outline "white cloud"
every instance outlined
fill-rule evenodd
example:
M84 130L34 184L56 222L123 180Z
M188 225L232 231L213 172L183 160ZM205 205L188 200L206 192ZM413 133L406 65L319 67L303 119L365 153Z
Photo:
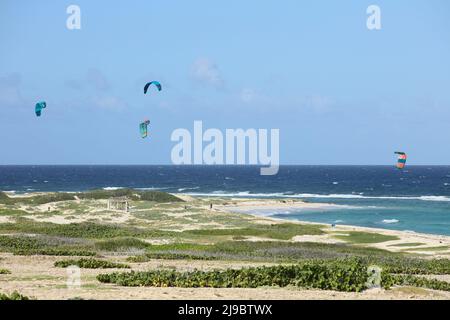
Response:
M109 82L106 77L100 70L96 69L89 69L87 75L87 80L96 90L103 91L108 90L110 87Z
M334 102L333 100L325 96L317 95L311 95L305 97L301 99L301 104L305 106L307 108L319 113L327 112L330 111Z
M90 68L87 72L82 79L69 79L65 81L66 86L72 89L79 90L83 90L84 88L93 89L96 91L106 91L110 89L110 84L103 72L94 68Z
M254 90L246 88L241 91L241 100L244 102L249 103L255 100L256 94Z
M192 74L194 78L200 82L214 86L219 87L223 86L224 82L218 67L215 63L208 59L204 58L198 58L194 63L192 69Z
M113 110L121 110L126 108L127 107L127 103L125 101L118 97L114 96L96 96L91 99L91 100L94 106L99 108Z
M14 73L0 78L0 106L13 107L19 107L24 104L24 100L20 93L21 77L19 73Z

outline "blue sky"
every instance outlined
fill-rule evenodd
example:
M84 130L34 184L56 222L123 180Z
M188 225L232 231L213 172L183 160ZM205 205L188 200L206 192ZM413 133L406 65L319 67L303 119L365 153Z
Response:
M296 1L102 1L2 0L0 7L0 164L170 164L170 152L175 143L170 141L170 133L177 128L192 129L194 120L202 120L205 128L280 128L280 159L282 164L393 164L395 150L408 151L410 164L450 164L450 3L446 0L398 1ZM380 5L382 30L370 31L366 28L366 8L372 4ZM72 3L81 7L81 30L68 30L66 9ZM143 95L143 86L149 80L161 80L163 92ZM138 124L144 118L151 119L150 138L144 140L139 137ZM34 104L40 100L47 101L48 106L41 118L34 117Z

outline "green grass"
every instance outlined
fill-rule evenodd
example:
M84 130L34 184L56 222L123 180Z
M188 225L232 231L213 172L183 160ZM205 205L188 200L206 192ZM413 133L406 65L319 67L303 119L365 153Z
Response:
M415 248L403 249L406 251L445 251L449 249L450 247L448 246L435 246L431 247Z
M306 225L287 223L280 223L282 224L258 225L244 228L228 229L205 229L184 231L185 234L208 236L224 236L243 237L254 236L258 237L282 240L289 240L293 237L299 235L319 235L325 233L321 230L321 226L315 225Z
M120 189L116 190L95 190L78 193L68 193L60 192L41 195L36 195L29 197L17 197L13 198L8 196L4 192L0 192L0 203L5 204L15 204L19 203L33 205L38 205L55 202L75 200L75 196L81 199L106 199L112 197L117 197L126 196L133 200L143 200L163 203L168 202L180 202L184 201L177 197L167 193L158 191L143 191L131 189Z
M127 261L132 262L140 263L149 261L153 259L172 260L216 260L215 256L200 255L184 253L167 253L169 252L157 253L151 252L144 255L127 257Z
M450 282L442 281L434 279L427 279L427 278L410 275L384 275L384 286L389 287L394 285L405 286L409 286L425 288L436 290L446 291L450 291Z
M374 248L369 248L344 244L330 244L276 241L224 241L213 244L185 243L177 243L161 245L151 245L146 249L147 253L130 259L130 261L137 262L142 262L157 258L162 259L185 259L243 261L274 262L287 262L291 263L309 259L331 259L351 257L360 257L378 261L387 257L394 258L403 256L403 253L396 253Z
M116 224L106 224L89 222L65 224L58 224L47 222L36 222L36 221L24 218L16 218L16 223L6 223L0 224L0 232L5 233L22 233L37 234L64 237L92 239L101 239L123 237L140 237L144 238L159 237L169 237L177 234L174 232L155 230L123 226Z
M81 268L95 269L116 268L130 268L130 266L126 264L110 262L111 261L100 260L91 258L85 259L87 258L81 258L83 259L73 260L75 259L69 260L64 260L55 262L54 265L56 267L60 267L65 268L71 266L77 266Z
M68 255L73 256L80 256L95 255L95 253L86 249L86 246L77 244L71 245L67 245L63 239L50 239L36 236L34 237L26 236L13 235L9 236L0 236L0 252L11 252L17 255L57 255L64 256Z
M14 209L0 209L0 216L21 216L29 214L26 211Z
M346 241L351 243L360 244L367 244L378 243L395 240L399 240L399 237L395 236L385 235L376 233L368 232L351 231L349 232L344 232L348 234L349 235L334 235L335 238Z
M418 246L425 245L425 243L413 242L411 243L403 243L395 244L387 245L390 247L413 247Z
M95 242L95 248L99 250L106 251L121 251L133 249L142 249L149 248L150 244L135 238L118 238L114 239L99 241Z
M41 249L22 249L13 251L14 255L20 255L24 256L37 255L60 256L95 256L96 254L95 252L81 249L73 248L43 248Z
M209 249L212 248L212 245L208 245L195 243L173 243L171 244L151 245L148 247L148 251L157 252L161 252L166 251L170 252L175 251L204 251Z

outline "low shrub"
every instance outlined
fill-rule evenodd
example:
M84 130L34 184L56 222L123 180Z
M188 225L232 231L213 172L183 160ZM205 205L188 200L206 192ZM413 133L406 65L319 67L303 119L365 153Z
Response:
M450 274L450 259L436 259L428 260L416 258L386 258L379 261L379 263L387 272L397 274L414 274L418 275L435 274Z
M96 254L95 252L83 250L69 249L60 249L50 248L47 248L43 249L21 250L12 251L14 255L23 256L39 255L56 256L95 256Z
M412 275L384 275L382 284L384 288L388 288L395 285L404 286L408 286L421 287L430 289L446 291L450 291L450 282L442 281L434 279L429 279Z
M95 243L95 248L99 250L108 251L116 251L134 249L132 248L140 249L144 249L150 246L150 244L135 238L131 238L127 237L125 238L118 238L109 240L99 241Z
M145 262L149 261L153 259L178 260L216 260L217 258L213 256L201 255L197 254L182 253L178 253L162 252L160 253L153 252L142 255L128 257L126 261L135 262Z
M0 293L0 300L29 300L31 299L27 297L22 295L16 291L15 291L10 295L8 295Z
M56 261L54 264L55 267L60 267L65 268L69 266L77 266L81 268L94 269L117 268L130 268L130 266L125 264L120 263L116 263L103 260L94 259L90 258L91 259L81 258L83 259L73 260L68 260Z
M99 281L105 283L113 283L124 286L182 287L248 288L254 288L264 286L278 286L282 287L293 285L302 287L353 292L358 292L363 290L367 281L367 266L358 259L346 259L333 261L309 261L295 265L287 266L280 265L272 267L264 267L236 269L228 269L224 271L204 271L178 272L170 270L161 270L146 272L137 272L101 274L96 277Z

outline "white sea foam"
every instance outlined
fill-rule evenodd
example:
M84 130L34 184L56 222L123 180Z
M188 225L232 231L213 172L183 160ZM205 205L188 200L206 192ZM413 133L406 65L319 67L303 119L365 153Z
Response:
M398 222L400 221L396 219L385 219L381 221L384 223L389 224L399 223Z
M145 187L141 188L132 188L136 190L147 191L158 190L162 190L169 189L168 187Z
M181 192L187 190L196 190L200 188L201 187L196 186L198 187L191 187L179 188L178 191Z
M312 198L335 199L371 199L394 200L418 200L427 201L446 202L450 202L450 197L446 196L436 196L432 195L426 196L369 196L358 194L311 194L307 193L297 194L273 193L250 193L249 191L233 192L227 192L220 190L207 193L189 193L190 195L195 196L208 196L231 197L251 197L262 198L267 197L271 198L275 197L292 198Z
M101 189L108 191L123 189L123 187L105 187Z

